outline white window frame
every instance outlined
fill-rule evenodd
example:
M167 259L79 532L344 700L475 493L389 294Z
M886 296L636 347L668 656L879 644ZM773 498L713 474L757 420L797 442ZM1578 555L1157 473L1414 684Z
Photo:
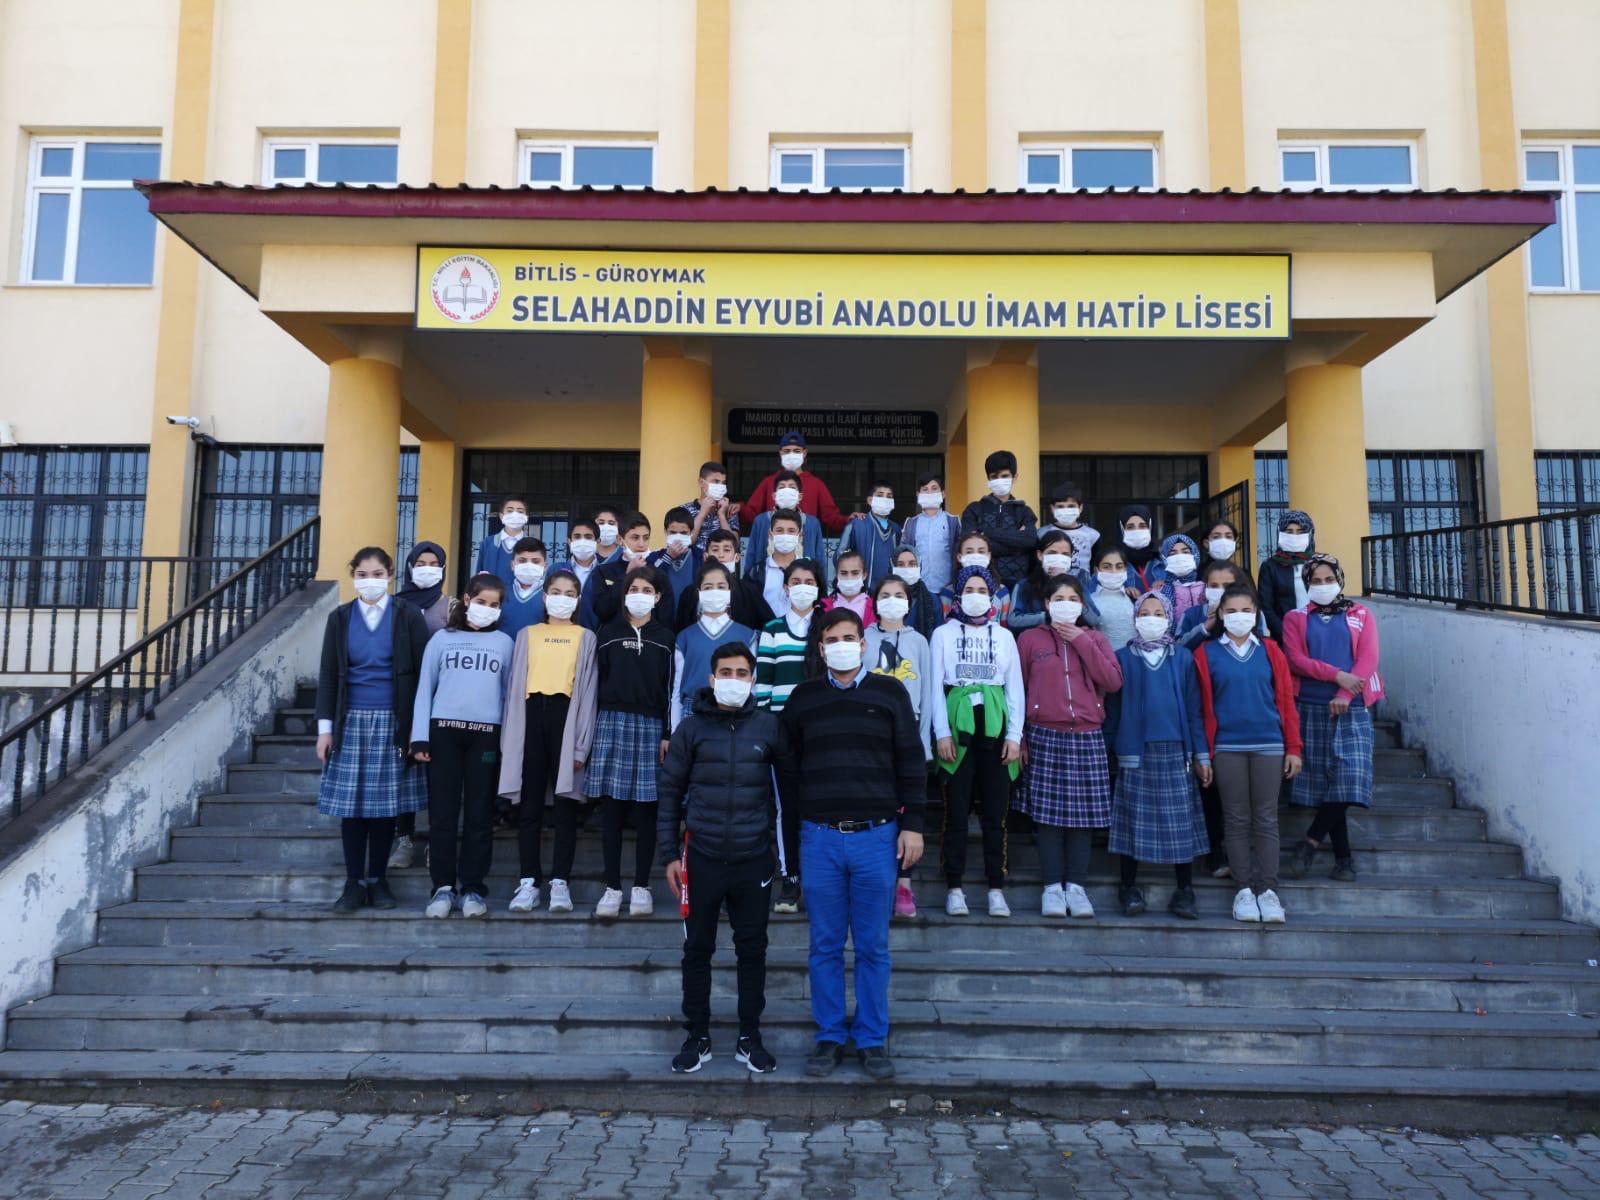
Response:
M548 190L571 190L579 186L573 182L574 151L578 148L632 149L647 149L651 151L649 183L641 185L584 185L600 190L646 190L655 188L657 161L656 154L657 144L655 140L640 139L581 138L568 140L559 140L544 138L519 139L517 176L519 185ZM560 181L534 181L531 177L531 155L535 152L559 153L561 157Z
M1577 138L1565 140L1542 139L1524 142L1520 147L1519 176L1525 189L1548 192L1556 196L1559 212L1564 283L1560 286L1536 285L1533 281L1532 253L1526 254L1529 290L1541 294L1560 294L1565 293L1596 294L1600 288L1582 288L1578 274L1578 237L1576 197L1578 192L1600 193L1600 183L1580 184L1575 181L1574 147L1600 148L1600 138ZM1555 151L1561 155L1561 181L1555 184L1545 181L1530 181L1527 175L1527 154L1531 151Z
M1284 190L1295 191L1317 190L1347 192L1412 191L1420 189L1420 163L1419 142L1416 138L1342 137L1327 139L1280 139L1277 147L1280 184ZM1333 184L1329 182L1329 150L1343 147L1402 147L1407 149L1411 170L1410 184ZM1292 182L1283 179L1283 155L1286 151L1295 152L1315 151L1317 179L1311 182L1300 181Z
M769 188L784 192L821 192L829 190L823 182L825 155L829 150L897 150L903 155L904 179L900 187L857 187L834 189L839 191L852 193L910 191L912 176L911 145L906 142L851 142L797 143L773 143L770 150L769 167ZM808 184L781 184L781 162L783 155L809 154L812 159L812 182Z
M276 187L321 186L371 187L399 187L398 137L313 137L275 136L262 139L261 179L263 186ZM320 184L317 179L319 149L325 145L367 145L396 147L396 181L389 183L366 183ZM306 154L306 175L303 179L279 180L274 173L274 151L302 149Z
M132 181L83 180L88 144L104 143L148 145L162 148L159 137L114 135L89 135L74 137L34 136L29 147L27 200L24 209L24 224L19 267L19 283L40 286L107 287L153 287L155 273L154 256L152 252L151 279L145 283L76 283L76 277L82 193L86 189L132 189ZM62 279L35 280L32 275L37 224L38 198L47 194L63 194L69 197ZM73 174L67 177L40 175L45 149L70 149L73 153Z
M1018 182L1020 190L1031 192L1112 191L1158 191L1161 187L1161 160L1159 144L1151 141L1111 141L1090 140L1084 141L1022 143L1019 148L1018 163ZM1071 156L1073 150L1146 150L1152 155L1152 185L1148 187L1108 188L1075 187L1071 178ZM1060 182L1056 184L1031 184L1028 180L1028 157L1054 153L1060 160Z

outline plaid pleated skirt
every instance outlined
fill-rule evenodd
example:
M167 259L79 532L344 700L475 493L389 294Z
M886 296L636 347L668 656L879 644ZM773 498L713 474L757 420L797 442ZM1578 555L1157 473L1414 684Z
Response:
M1018 793L1017 808L1039 824L1055 827L1098 829L1108 827L1111 817L1111 786L1106 746L1100 729L1077 733L1057 731L1030 724L1026 730L1028 762Z
M1293 782L1291 798L1295 805L1313 807L1329 804L1338 804L1371 807L1374 781L1373 755L1375 740L1371 712L1364 706L1353 706L1346 715L1336 718L1330 714L1327 703L1297 703L1303 746L1303 769Z
M664 725L659 718L601 708L598 712L594 740L583 777L583 795L592 799L607 796L620 800L643 802L656 802L656 773Z
M1158 864L1185 863L1210 850L1199 791L1179 742L1150 742L1144 746L1138 769L1120 764L1110 816L1109 852L1130 856L1140 862Z
M360 709L348 711L340 747L331 753L321 776L318 795L318 813L337 818L382 818L417 812L427 807L428 797L425 766L405 760L395 743L394 714L388 709Z

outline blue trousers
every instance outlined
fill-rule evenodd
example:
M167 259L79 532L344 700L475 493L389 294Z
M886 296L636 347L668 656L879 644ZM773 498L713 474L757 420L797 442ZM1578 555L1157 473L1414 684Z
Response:
M864 832L845 834L811 822L801 823L802 858L805 863L804 890L810 925L809 972L816 1040L842 1044L853 1040L858 1050L886 1044L889 1030L888 1001L891 963L888 939L896 881L898 826L893 821ZM847 1019L844 956L847 934L854 945L856 1013L853 1023Z

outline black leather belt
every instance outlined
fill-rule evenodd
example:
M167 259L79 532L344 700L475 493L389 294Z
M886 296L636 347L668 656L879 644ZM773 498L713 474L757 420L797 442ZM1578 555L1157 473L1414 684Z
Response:
M868 831L892 822L896 819L891 817L872 820L845 821L830 823L812 822L825 828L846 834L863 832Z

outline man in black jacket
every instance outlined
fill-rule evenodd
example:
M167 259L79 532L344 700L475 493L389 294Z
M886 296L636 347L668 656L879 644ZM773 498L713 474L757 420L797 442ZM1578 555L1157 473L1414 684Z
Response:
M1018 468L1016 456L1008 450L998 450L987 456L985 463L989 494L969 504L963 512L960 531L963 536L973 532L982 533L988 540L994 553L990 569L1008 589L1014 587L1027 573L1033 562L1038 539L1035 514L1027 504L1012 495Z
M720 910L726 902L737 963L739 1035L734 1058L755 1074L776 1070L776 1061L762 1044L758 1023L763 1010L770 886L775 875L773 838L775 774L790 772L787 737L775 714L757 707L751 693L756 666L754 655L743 642L730 642L712 651L710 686L697 692L693 712L678 725L657 775L658 839L669 885L688 897L682 967L683 1011L689 1035L672 1064L673 1072L696 1072L712 1055L709 1035L711 970ZM680 817L688 832L680 844Z

